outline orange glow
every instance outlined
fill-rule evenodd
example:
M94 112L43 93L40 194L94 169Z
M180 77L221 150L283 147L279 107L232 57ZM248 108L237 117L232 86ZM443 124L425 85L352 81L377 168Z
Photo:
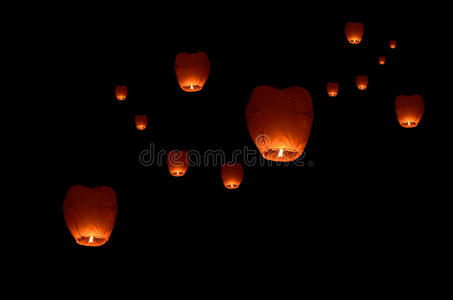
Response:
M405 128L410 128L417 127L424 113L424 103L422 98L419 94L415 94L410 96L405 95L401 95L396 98L395 105L395 110L399 124Z
M195 92L200 91L203 87L208 78L210 71L210 63L208 58L205 52L198 52L193 54L185 53L177 54L175 62L175 70L177 79L182 90L186 92Z
M391 49L395 49L397 45L397 44L396 40L390 40L389 42L389 46Z
M328 82L327 85L327 92L330 97L336 97L338 95L339 87L339 83L337 82Z
M221 175L225 188L230 189L237 189L240 185L243 179L244 173L243 167L240 163L236 163L234 164L226 164L222 166L221 171Z
M347 22L344 30L347 40L352 44L359 44L362 40L364 31L364 27L363 23L359 22L356 23L352 22Z
M384 65L386 61L386 57L384 56L379 56L379 59L378 60L380 65Z
M148 117L145 115L137 115L135 118L136 128L140 131L142 131L146 129L148 122Z
M180 150L174 150L167 153L167 164L170 174L175 177L179 177L184 176L189 166L188 152L184 150L178 151Z
M128 87L124 85L120 85L115 87L115 92L117 100L122 101L124 101L126 99L128 92Z
M253 91L246 109L246 119L250 135L263 157L268 160L287 162L295 160L302 155L310 134L313 120L313 111L311 95L306 89L299 87L292 87L280 90L270 86L259 86Z
M116 194L110 187L102 186L91 189L80 185L75 185L70 188L63 203L63 209L64 217L67 227L78 244L85 246L100 246L104 244L108 241L113 229L115 223L117 212L117 207Z
M368 76L364 75L365 76L360 76L360 75L356 77L356 84L358 89L361 90L366 90L368 85Z

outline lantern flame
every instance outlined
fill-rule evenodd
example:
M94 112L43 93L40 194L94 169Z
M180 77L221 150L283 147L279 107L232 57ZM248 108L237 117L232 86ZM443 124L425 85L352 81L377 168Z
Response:
M91 234L89 241L89 243L93 243L93 237Z
M278 154L278 158L283 157L283 151L285 150L281 149L280 149Z
M194 89L194 88L192 84L190 86L191 91L192 90Z

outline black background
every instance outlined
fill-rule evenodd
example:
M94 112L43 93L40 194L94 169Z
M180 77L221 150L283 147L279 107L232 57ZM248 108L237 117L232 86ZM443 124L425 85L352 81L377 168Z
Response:
M107 22L82 19L58 33L50 54L56 62L53 97L55 113L51 121L59 127L50 132L55 145L51 151L54 179L50 210L53 229L58 228L54 242L63 253L62 263L68 259L149 262L157 273L188 272L206 265L212 270L254 263L265 269L273 262L279 264L311 263L317 265L351 264L354 260L365 265L403 265L403 269L414 268L412 262L424 248L430 235L427 229L432 217L427 205L432 156L428 155L432 128L434 100L426 83L429 78L426 40L428 20L413 14L388 14L375 16L338 10L301 12L291 7L237 15L226 13L221 18L216 14L165 13L158 22L157 11L136 18L129 11L124 19L120 13ZM314 121L304 158L305 166L248 166L239 190L229 191L224 188L220 176L220 166L191 167L183 178L171 178L166 165L146 167L139 165L138 154L152 143L160 150L224 150L229 160L231 152L246 146L255 149L245 124L245 108L253 89L260 85L269 85L279 88L298 86L308 89L313 99ZM64 224L62 204L69 187L76 184L92 187L103 185L111 186L117 194L119 212L111 238L105 246L94 248L77 245ZM211 72L203 90L197 93L184 93L179 87L174 74L174 56L182 52L206 51L211 63ZM397 123L393 103L399 94L421 94L425 103L425 115L416 129L404 129ZM345 40L344 27L347 21L362 21L366 31L361 44L353 47ZM120 102L114 98L114 86L125 83L130 89L126 101ZM143 132L136 131L134 119L135 114L148 114L148 128ZM341 90L336 98L328 98L325 86L328 81L339 81ZM368 89L364 92L356 90L355 75L369 75ZM387 46L390 39L397 39L397 49L392 50ZM378 65L379 55L386 55L386 65Z

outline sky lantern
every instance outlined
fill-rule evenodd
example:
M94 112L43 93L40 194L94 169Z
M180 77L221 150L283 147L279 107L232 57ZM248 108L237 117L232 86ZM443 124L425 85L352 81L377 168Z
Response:
M359 22L356 23L352 22L347 22L344 30L347 40L352 44L359 44L362 40L363 35L364 31L364 27L363 23Z
M380 65L385 65L386 59L386 57L384 56L379 56L378 61Z
M310 134L314 116L313 111L311 95L307 90L301 87L290 87L282 90L269 86L259 86L254 89L246 108L246 121L250 135L263 157L268 160L287 162L295 160L302 155Z
M395 49L397 45L397 44L396 40L390 40L389 42L389 46L391 49Z
M170 174L175 177L179 177L183 176L186 172L189 166L188 152L184 150L178 151L180 150L174 150L167 153L167 163Z
M146 129L148 122L148 117L145 115L136 115L135 117L135 121L137 130L142 131Z
M328 82L326 87L328 95L331 97L336 97L338 95L339 87L339 83L337 82Z
M63 209L64 217L67 227L78 244L85 246L100 246L104 244L108 241L114 226L117 214L117 207L116 194L110 187L102 186L94 188L90 188L79 185L75 185L70 188L63 203Z
M244 172L242 165L239 163L236 163L232 164L226 164L222 166L221 171L221 175L225 188L230 189L237 189L243 180Z
M424 103L422 98L419 94L415 94L410 96L405 95L401 95L396 98L395 104L395 108L396 114L398 121L402 127L407 128L411 128L416 127L422 118L424 111Z
M175 70L177 79L182 90L186 92L195 92L200 91L203 87L205 83L208 78L210 71L210 63L207 54L204 52L199 52L191 54L184 52L177 54L175 62Z
M366 90L368 85L368 76L364 75L360 75L356 77L356 84L358 89L361 90Z
M128 87L125 85L119 85L115 87L115 92L117 100L122 101L126 99L128 92Z

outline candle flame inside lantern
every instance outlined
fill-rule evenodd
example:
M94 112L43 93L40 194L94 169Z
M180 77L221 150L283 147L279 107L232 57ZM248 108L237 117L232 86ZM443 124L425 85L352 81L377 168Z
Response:
M192 90L194 89L194 88L192 84L190 86L191 91Z
M283 149L280 149L279 151L278 158L283 157Z
M90 236L89 243L93 243L93 236Z

